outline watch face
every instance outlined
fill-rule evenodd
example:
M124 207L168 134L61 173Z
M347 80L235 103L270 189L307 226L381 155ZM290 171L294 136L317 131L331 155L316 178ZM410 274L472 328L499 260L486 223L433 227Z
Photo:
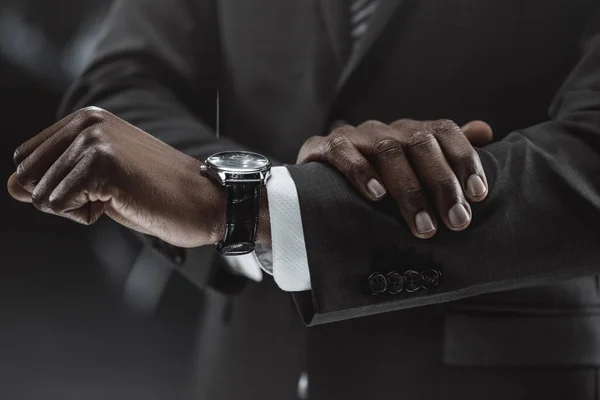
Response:
M240 172L247 172L258 171L270 165L270 161L265 157L256 153L237 151L231 152L224 152L215 154L208 158L207 162L219 169Z

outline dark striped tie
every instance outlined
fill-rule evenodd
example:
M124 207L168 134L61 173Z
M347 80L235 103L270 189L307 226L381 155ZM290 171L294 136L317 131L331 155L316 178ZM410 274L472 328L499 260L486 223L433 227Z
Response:
M353 48L355 50L357 46L367 29L370 17L371 17L376 9L378 4L378 0L351 0L350 7L350 30Z

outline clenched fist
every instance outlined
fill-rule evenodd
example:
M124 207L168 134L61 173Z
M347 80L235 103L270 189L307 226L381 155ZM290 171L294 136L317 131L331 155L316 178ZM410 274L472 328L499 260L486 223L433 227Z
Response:
M438 230L438 218L451 230L458 231L466 229L471 221L471 211L469 203L483 200L488 194L487 180L478 155L472 145L483 145L492 141L492 129L483 121L473 121L460 128L450 120L422 121L403 119L388 125L377 121L368 121L355 127L340 122L327 137L315 136L308 139L301 148L297 162L302 163L313 161L327 162L343 173L359 192L369 199L376 201L388 193L395 199L408 226L415 236L424 239L432 237Z
M108 112L95 107L89 107L71 114L23 144L15 151L14 158L17 170L8 180L9 193L17 200L31 203L41 211L62 216L83 224L93 224L103 213L128 228L155 236L176 246L191 247L216 243L221 239L224 227L225 193L215 183L200 175L201 162L177 150Z

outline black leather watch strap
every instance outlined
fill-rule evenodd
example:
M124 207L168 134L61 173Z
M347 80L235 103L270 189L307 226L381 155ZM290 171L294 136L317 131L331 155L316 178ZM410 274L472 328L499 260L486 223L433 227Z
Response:
M226 186L228 199L227 197L226 221L224 238L217 246L217 250L224 255L240 255L249 253L254 250L259 214L261 187L261 182L240 182Z

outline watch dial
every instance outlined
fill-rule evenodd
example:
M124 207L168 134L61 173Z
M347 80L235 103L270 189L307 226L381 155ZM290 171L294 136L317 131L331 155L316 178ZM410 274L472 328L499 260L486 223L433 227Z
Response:
M254 153L237 151L239 152L225 152L216 154L210 157L207 161L216 167L226 169L231 169L229 168L247 170L261 169L269 164L269 160L263 156Z

